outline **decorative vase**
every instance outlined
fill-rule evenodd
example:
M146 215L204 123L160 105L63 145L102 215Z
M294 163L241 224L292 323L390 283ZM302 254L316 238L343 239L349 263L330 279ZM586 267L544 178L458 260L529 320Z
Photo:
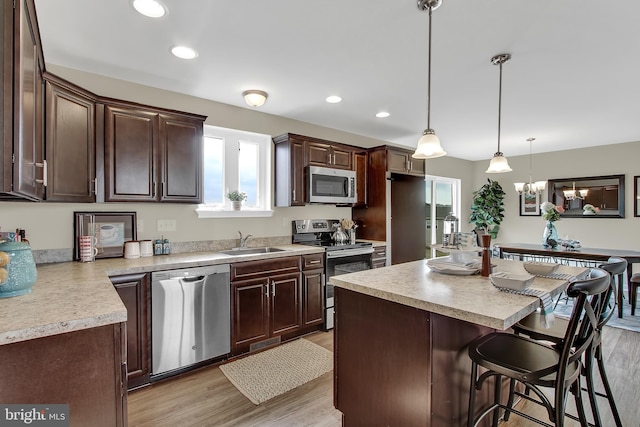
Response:
M232 205L232 209L235 210L240 210L242 205L242 201L240 200L238 201L231 201Z
M21 242L6 242L0 244L0 283L0 298L4 298L22 295L31 292L32 286L37 281L37 271L31 249L28 244Z
M544 248L549 248L553 249L557 248L559 239L557 230L552 221L548 221L545 227L542 238L542 244Z

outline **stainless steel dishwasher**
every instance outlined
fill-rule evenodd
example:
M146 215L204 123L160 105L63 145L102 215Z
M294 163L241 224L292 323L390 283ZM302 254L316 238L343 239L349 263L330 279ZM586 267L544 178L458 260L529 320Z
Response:
M229 265L216 265L212 266L172 270L152 273L152 375L156 375L191 365L201 361L221 356L230 352L230 298Z

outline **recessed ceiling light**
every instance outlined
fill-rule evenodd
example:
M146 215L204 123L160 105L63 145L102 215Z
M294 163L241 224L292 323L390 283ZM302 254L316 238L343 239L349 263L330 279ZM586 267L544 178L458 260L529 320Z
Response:
M326 98L326 102L331 103L338 103L342 101L342 98L336 95L332 95Z
M172 54L179 58L184 59L192 59L197 58L198 54L194 49L184 46L176 46L171 49Z
M383 111L379 112L376 115L377 118L386 118L390 116L390 113Z
M140 13L148 17L157 18L161 17L165 15L166 11L165 7L160 3L154 0L133 0L132 4L135 9Z

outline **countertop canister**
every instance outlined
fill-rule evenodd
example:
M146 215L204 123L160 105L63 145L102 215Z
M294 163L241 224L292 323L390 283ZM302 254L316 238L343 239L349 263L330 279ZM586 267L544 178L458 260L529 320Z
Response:
M29 293L37 278L37 271L34 259L29 245L22 242L6 242L0 244L0 258L2 266L1 269L5 269L7 273L0 276L0 298L4 298L22 295ZM6 278L3 282L4 275Z

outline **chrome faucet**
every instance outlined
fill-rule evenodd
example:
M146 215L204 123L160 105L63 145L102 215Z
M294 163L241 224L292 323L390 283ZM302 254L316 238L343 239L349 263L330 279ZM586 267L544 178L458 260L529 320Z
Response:
M253 235L251 234L246 235L248 236L243 237L242 233L239 230L238 232L240 236L240 247L242 248L246 247L246 243L248 239Z

